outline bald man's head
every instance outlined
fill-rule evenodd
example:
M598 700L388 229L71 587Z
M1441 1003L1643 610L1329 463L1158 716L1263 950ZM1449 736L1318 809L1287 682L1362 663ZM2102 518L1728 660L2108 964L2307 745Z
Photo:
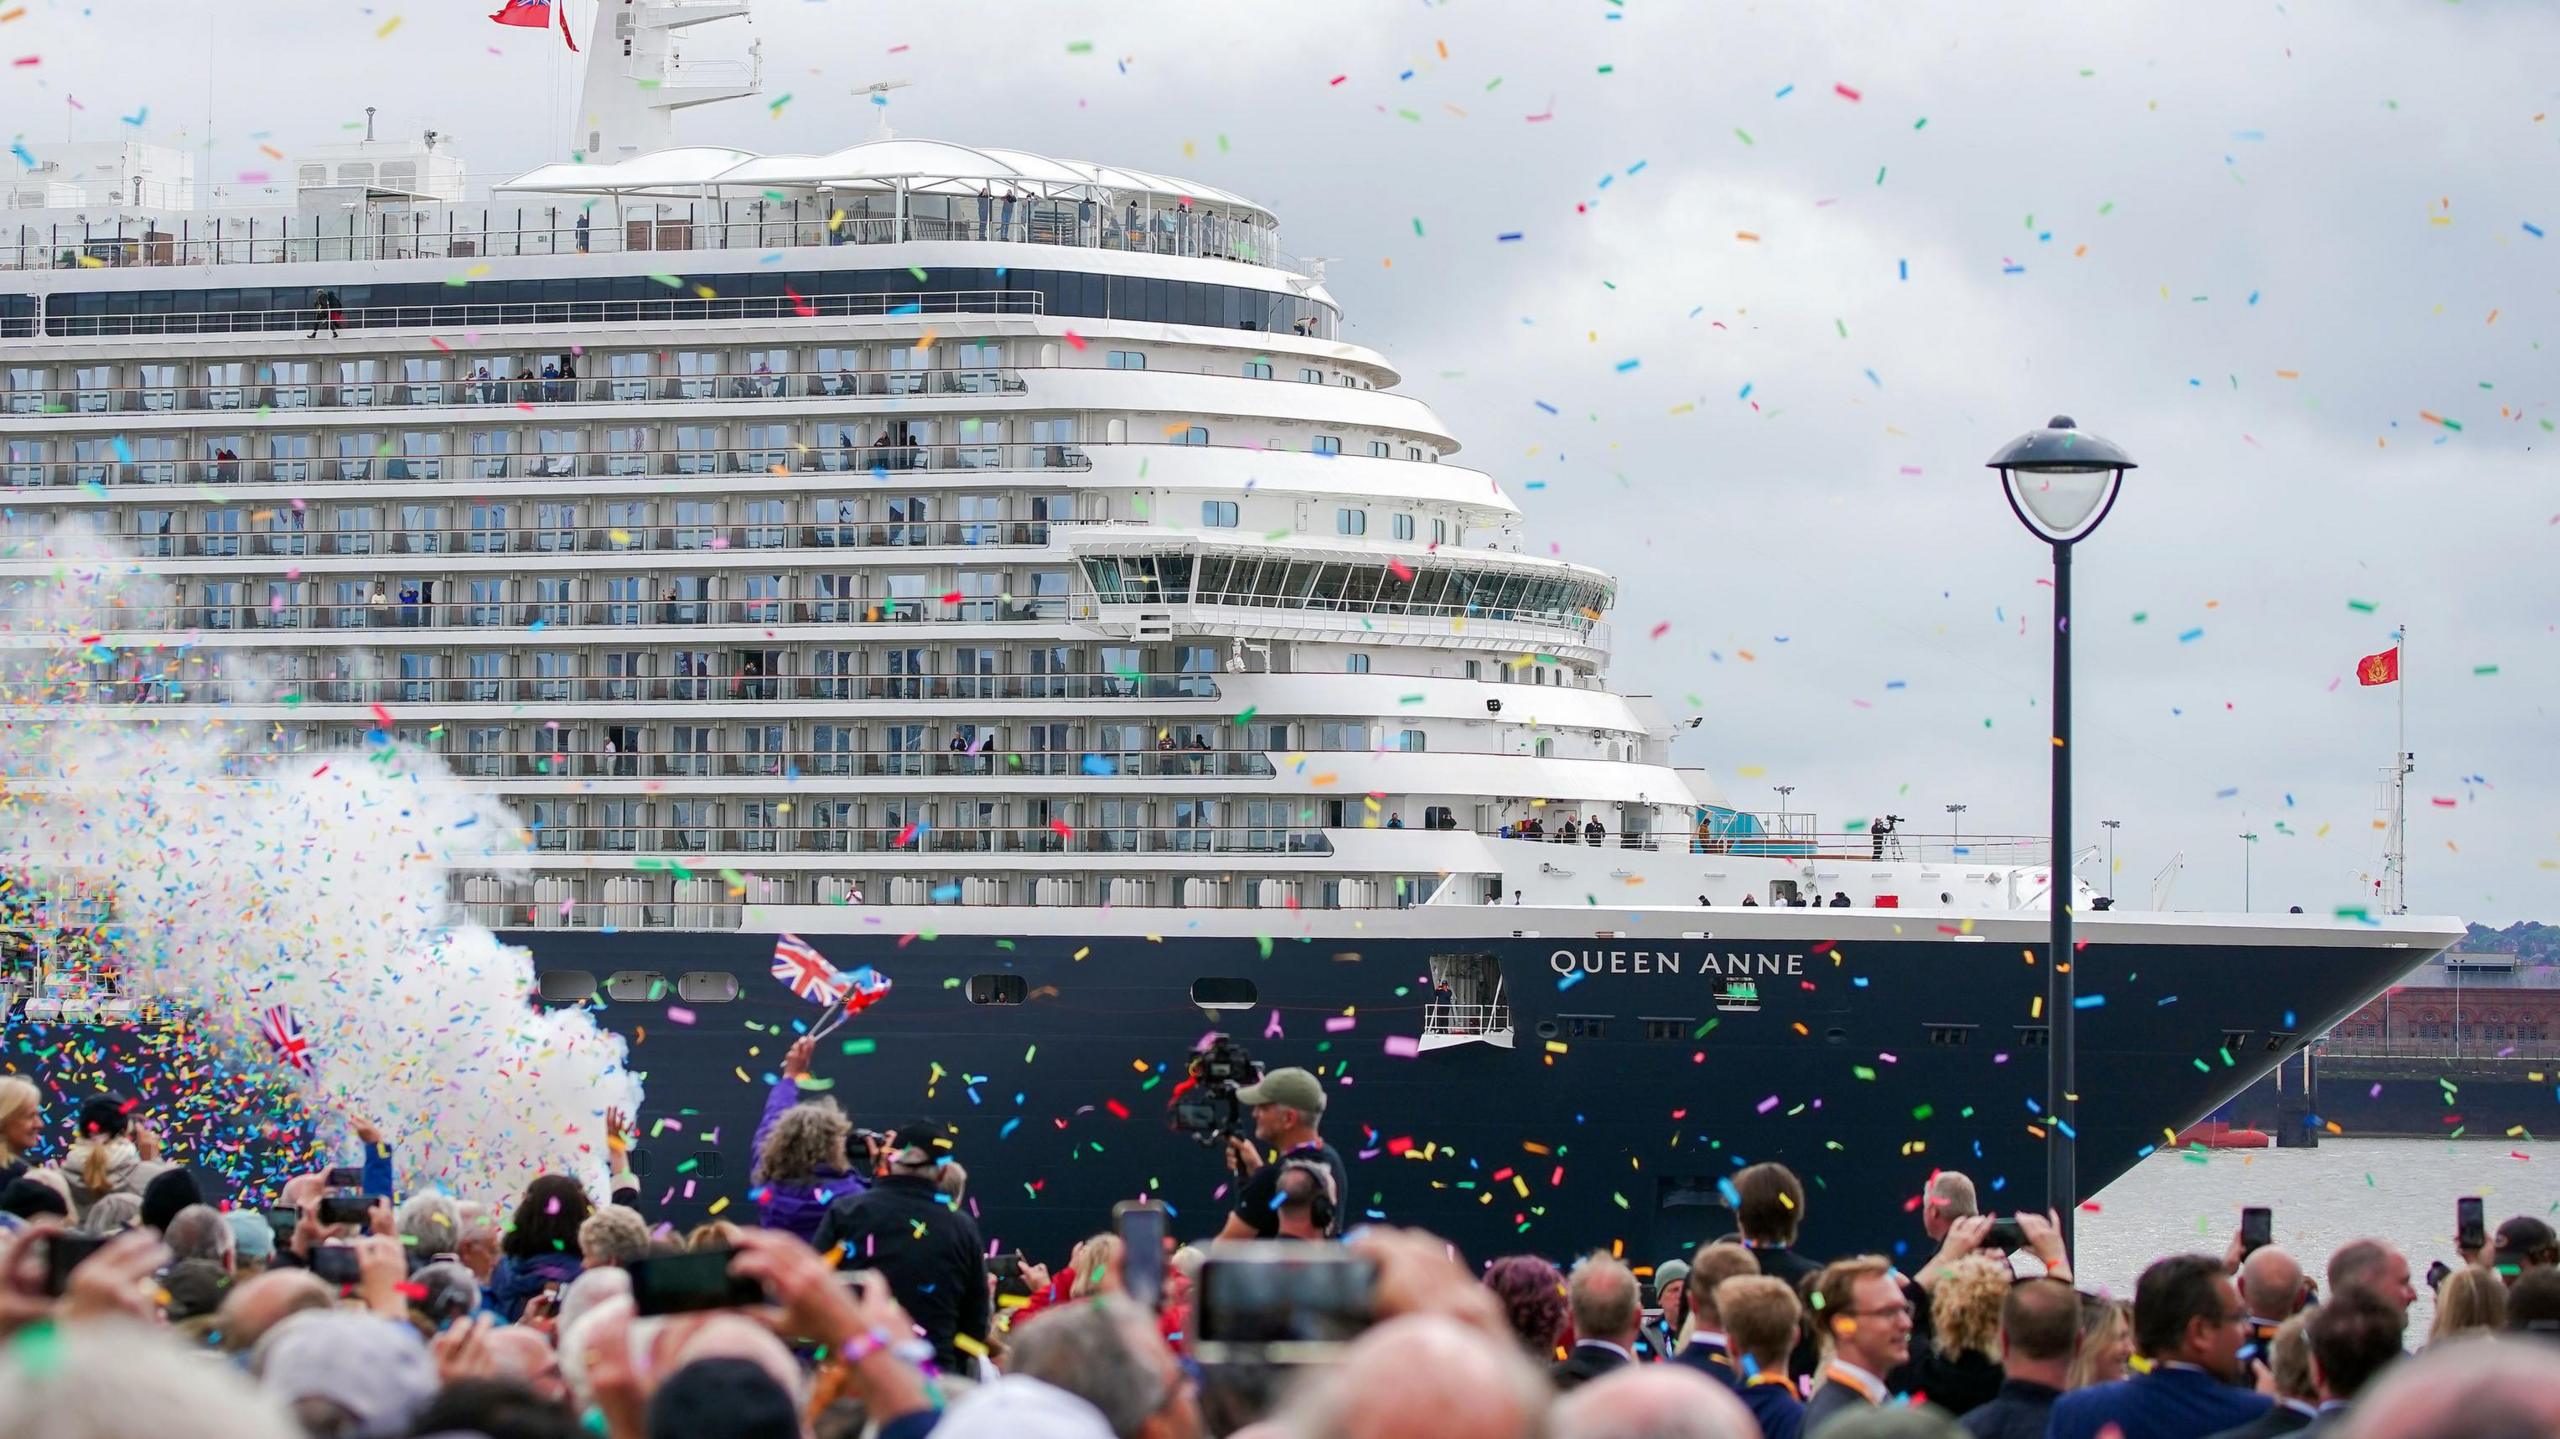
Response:
M1552 1393L1545 1376L1511 1345L1488 1343L1482 1331L1436 1315L1409 1315L1375 1327L1355 1343L1340 1365L1303 1388L1282 1419L1282 1432L1294 1439L1416 1439L1444 1434L1466 1434L1472 1439L1526 1439L1541 1432Z
M1760 1431L1749 1410L1726 1387L1685 1365L1628 1366L1579 1387L1555 1405L1549 1428L1554 1439L1757 1439Z
M2238 1285L2244 1305L2253 1318L2279 1322L2297 1312L2301 1303L2302 1270L2299 1263L2279 1248L2268 1246L2255 1250L2240 1268Z
M327 1309L337 1298L332 1287L306 1270L274 1270L235 1284L216 1312L216 1326L223 1349L235 1353L246 1353L277 1324L294 1314L310 1310Z
M2560 1432L2560 1367L2547 1340L2460 1339L2430 1346L2416 1359L2395 1363L2354 1403L2354 1432L2363 1439L2535 1439Z

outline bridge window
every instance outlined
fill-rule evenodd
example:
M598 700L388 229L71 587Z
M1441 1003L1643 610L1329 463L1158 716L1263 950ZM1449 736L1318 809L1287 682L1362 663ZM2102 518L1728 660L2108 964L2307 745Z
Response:
M1146 357L1143 352L1120 350L1108 351L1107 364L1109 368L1123 370L1146 370Z
M1337 511L1337 533L1346 536L1366 535L1368 516L1365 510L1344 508Z
M1242 367L1242 373L1245 378L1268 379L1273 378L1273 365L1266 361L1246 361Z
M1202 525L1209 528L1233 528L1239 525L1239 503L1234 501L1203 501L1202 506Z

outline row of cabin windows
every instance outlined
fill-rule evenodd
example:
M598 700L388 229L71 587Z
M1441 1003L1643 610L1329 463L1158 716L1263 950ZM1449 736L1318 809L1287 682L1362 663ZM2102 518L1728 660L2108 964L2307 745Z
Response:
M718 971L684 972L671 983L663 972L634 970L610 973L601 987L606 1000L615 1003L654 1003L672 998L685 1003L724 1003L737 999L741 988L735 975ZM1237 977L1201 977L1191 984L1191 1003L1204 1009L1245 1009L1258 1004L1258 989L1253 979ZM539 975L538 992L542 1003L560 1005L594 1003L599 987L594 973L581 970L549 970ZM972 975L965 987L970 1003L980 1005L1020 1005L1028 1000L1028 981L1019 974L991 973Z
M1202 501L1201 522L1204 528L1236 528L1240 522L1240 509L1238 501ZM1369 516L1365 510L1345 508L1337 511L1337 533L1344 535L1366 535ZM1419 531L1415 515L1399 513L1391 516L1391 536L1398 542L1414 542ZM1432 522L1433 544L1438 545L1448 543L1448 521L1435 518Z

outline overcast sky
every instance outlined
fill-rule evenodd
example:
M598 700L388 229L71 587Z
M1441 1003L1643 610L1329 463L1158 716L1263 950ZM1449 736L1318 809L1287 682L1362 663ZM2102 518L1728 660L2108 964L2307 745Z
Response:
M1386 352L1527 509L1533 545L1619 573L1617 685L1707 717L1680 751L1751 806L1785 783L1831 824L1891 809L1936 832L1960 802L1967 833L2045 830L2048 556L2011 518L1982 460L2056 411L2126 446L2143 465L2076 567L2081 844L2122 819L2119 884L2132 904L2183 853L2173 906L2236 909L2252 830L2257 908L2357 905L2378 865L2377 783L2393 747L2393 691L2357 687L2351 665L2407 624L2414 909L2487 920L2560 919L2559 488L2553 477L2560 234L2560 138L2560 10L2438 0L2274 4L1732 3L870 3L762 0L765 99L690 112L682 136L772 151L827 151L869 133L862 83L910 79L888 111L900 133L1046 151L1187 175L1269 204L1293 253L1327 256L1351 337ZM372 103L387 130L444 129L484 182L564 155L579 72L557 36L488 24L494 0L322 7L303 0L33 0L1 30L7 125L37 154L67 133L209 147L211 176L286 168L266 154L345 138Z

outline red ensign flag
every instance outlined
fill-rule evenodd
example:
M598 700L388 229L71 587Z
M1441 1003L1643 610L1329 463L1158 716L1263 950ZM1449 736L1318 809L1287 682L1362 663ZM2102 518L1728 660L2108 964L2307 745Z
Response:
M2393 683L2399 679L2399 650L2396 646L2382 652L2362 657L2357 663L2357 672L2361 686L2375 686Z

